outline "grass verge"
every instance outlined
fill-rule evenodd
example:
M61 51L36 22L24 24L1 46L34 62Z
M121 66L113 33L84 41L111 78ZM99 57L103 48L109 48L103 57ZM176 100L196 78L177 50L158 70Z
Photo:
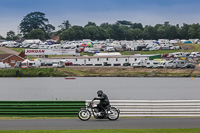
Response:
M69 76L82 77L192 77L190 76L196 77L200 77L199 69L156 69L136 68L129 67L125 68L121 68L105 67L68 67L66 68L36 68L20 69L22 68L16 69L0 69L0 77L65 77Z
M0 133L198 133L200 132L200 128L196 128L198 129L102 129L86 130L1 130Z
M0 77L57 77L61 76L59 77L65 76L62 73L53 68L33 68L23 69L19 68L21 69L1 69L0 72Z

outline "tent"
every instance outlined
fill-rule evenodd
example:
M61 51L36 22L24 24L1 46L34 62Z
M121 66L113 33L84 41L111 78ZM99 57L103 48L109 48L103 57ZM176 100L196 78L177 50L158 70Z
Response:
M190 41L186 41L183 43L193 43Z
M85 47L89 47L91 45L85 44L81 44L81 46Z
M86 45L90 45L88 46L93 47L93 45L89 43Z
M157 41L152 42L155 43L159 44L159 42Z

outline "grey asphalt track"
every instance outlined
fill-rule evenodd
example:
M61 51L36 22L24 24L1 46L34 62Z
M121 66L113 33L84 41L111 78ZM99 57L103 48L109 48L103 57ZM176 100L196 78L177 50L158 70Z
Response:
M78 119L30 119L10 120L0 120L0 130L34 130L38 129L43 130L50 130L77 129L148 129L169 128L200 128L200 118L120 118L119 120L115 121L111 121L104 119L103 120L91 119L88 121L81 121Z

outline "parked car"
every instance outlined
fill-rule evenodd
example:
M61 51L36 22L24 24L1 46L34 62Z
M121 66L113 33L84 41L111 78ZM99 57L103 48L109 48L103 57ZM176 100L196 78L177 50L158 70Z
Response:
M28 48L32 45L28 43L24 44L23 44L19 47L24 48Z
M65 66L69 66L73 65L73 63L68 61L69 62L65 62Z
M57 62L52 62L52 67L57 68L61 68L65 66L65 64L63 62L59 61Z
M37 49L39 46L36 44L32 44L30 47L30 48L35 49Z
M17 61L14 66L14 68L21 68L21 61Z
M150 50L146 48L142 48L142 51L148 51Z
M183 66L181 67L184 68L195 68L196 67L195 64L191 63L187 63Z

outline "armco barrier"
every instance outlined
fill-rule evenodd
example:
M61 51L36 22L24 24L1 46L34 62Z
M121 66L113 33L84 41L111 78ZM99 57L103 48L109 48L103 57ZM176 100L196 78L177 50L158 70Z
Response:
M120 109L120 116L129 117L142 117L151 116L155 117L155 116L159 117L172 116L176 117L177 116L185 117L186 116L200 116L200 100L111 100L111 105L116 107Z
M44 117L48 116L49 117L53 116L60 117L58 116L66 117L70 117L77 116L77 114L80 109L80 108L85 107L85 101L0 101L0 116L39 116Z
M170 116L200 116L200 100L110 100L112 106L114 106L120 109L120 116L127 117L142 117L151 116L155 117ZM73 117L73 116L77 117L77 114L80 108L85 107L85 105L89 100L85 101L87 102L83 101L0 101L0 116L39 116L43 117L47 116L49 117L53 116L60 117L58 116L67 117Z

